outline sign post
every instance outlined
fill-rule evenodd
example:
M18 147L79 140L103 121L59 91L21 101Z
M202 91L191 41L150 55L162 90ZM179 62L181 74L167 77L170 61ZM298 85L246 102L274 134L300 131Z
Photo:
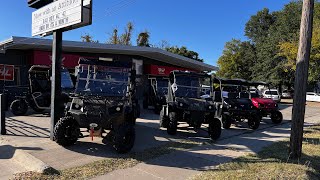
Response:
M50 137L51 140L54 140L54 128L56 124L62 115L63 110L63 106L61 98L61 86L62 42L62 35L64 31L66 31L92 24L92 0L54 0L52 3L51 0L29 0L29 5L36 7L42 7L32 13L32 36L47 36L53 34L52 55L51 97L51 114Z
M6 98L5 94L0 94L0 134L2 135L6 135L6 126L5 119L6 103Z
M61 100L61 65L62 45L62 31L60 30L56 30L53 34L52 55L52 64L51 91L51 113L50 134L50 139L53 140L54 134L53 135L55 125L61 117L62 113L61 112L61 107L63 106Z

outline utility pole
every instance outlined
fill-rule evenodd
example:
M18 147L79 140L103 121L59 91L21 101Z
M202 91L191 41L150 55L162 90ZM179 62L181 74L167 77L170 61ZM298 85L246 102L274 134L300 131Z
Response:
M308 74L311 45L312 34L313 18L314 4L314 0L303 0L303 4L301 20L300 32L300 36L299 47L297 57L295 78L294 91L294 97L292 113L292 120L290 142L290 158L300 158L302 153L303 129L305 113L306 93Z

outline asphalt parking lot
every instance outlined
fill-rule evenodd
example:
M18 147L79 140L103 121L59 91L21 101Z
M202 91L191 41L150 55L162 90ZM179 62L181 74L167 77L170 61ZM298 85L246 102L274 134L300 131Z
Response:
M8 135L2 136L0 140L7 145L11 146L13 150L11 155L7 155L7 157L13 156L15 150L22 150L37 158L54 168L59 170L79 166L108 157L116 157L123 156L116 153L108 142L100 138L94 138L93 142L88 136L88 133L84 131L85 138L80 138L76 145L66 148L61 147L49 139L49 129L50 117L46 114L30 114L27 116L13 116L7 112L7 127ZM288 137L288 131L290 127L291 107L290 103L280 104L281 113L282 111L285 120L279 125L273 124L268 118L264 118L258 130L255 131L248 129L246 123L240 123L228 130L223 130L220 139L211 146L213 149L217 147L227 149L237 149L244 152L257 152L260 146L256 145L263 143L267 144L279 140L279 138L284 138ZM132 152L141 152L149 148L161 146L169 142L187 139L200 142L209 142L210 138L205 130L205 126L197 132L183 124L178 125L180 128L176 136L169 136L164 129L159 129L158 115L154 114L152 110L143 110L141 118L137 119L136 132L136 141ZM306 120L309 118L310 122L306 121L306 125L314 123L320 123L320 112L318 107L308 106L306 110ZM11 173L16 173L24 170L22 167L9 169L5 172L0 173L0 177L7 177ZM198 149L196 154L205 158L213 158L206 156L202 149ZM198 168L189 168L193 173ZM3 162L11 158L0 158ZM162 162L161 167L167 166ZM168 164L168 167L177 166Z

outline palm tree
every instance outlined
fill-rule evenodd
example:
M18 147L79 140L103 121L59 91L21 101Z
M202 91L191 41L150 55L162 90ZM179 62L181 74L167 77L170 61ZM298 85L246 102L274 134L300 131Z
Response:
M141 32L138 36L137 41L137 46L141 46L150 47L149 41L150 35L151 34L147 31L143 31L145 32Z

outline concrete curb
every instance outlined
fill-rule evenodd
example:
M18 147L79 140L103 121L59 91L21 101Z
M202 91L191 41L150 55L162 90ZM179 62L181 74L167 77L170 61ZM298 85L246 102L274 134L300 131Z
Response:
M1 158L1 155L4 156L8 159L20 166L25 168L27 171L31 171L40 173L44 173L47 172L53 168L48 165L42 161L21 149L18 149L18 147L15 147L9 144L9 142L6 142L2 140L0 140L0 144L2 147L3 152L5 152L0 155Z
M14 154L12 158L12 159L20 165L24 167L29 171L31 171L41 173L47 172L49 169L53 169L51 167L42 161L37 158L26 152L23 151L25 150L16 149Z

